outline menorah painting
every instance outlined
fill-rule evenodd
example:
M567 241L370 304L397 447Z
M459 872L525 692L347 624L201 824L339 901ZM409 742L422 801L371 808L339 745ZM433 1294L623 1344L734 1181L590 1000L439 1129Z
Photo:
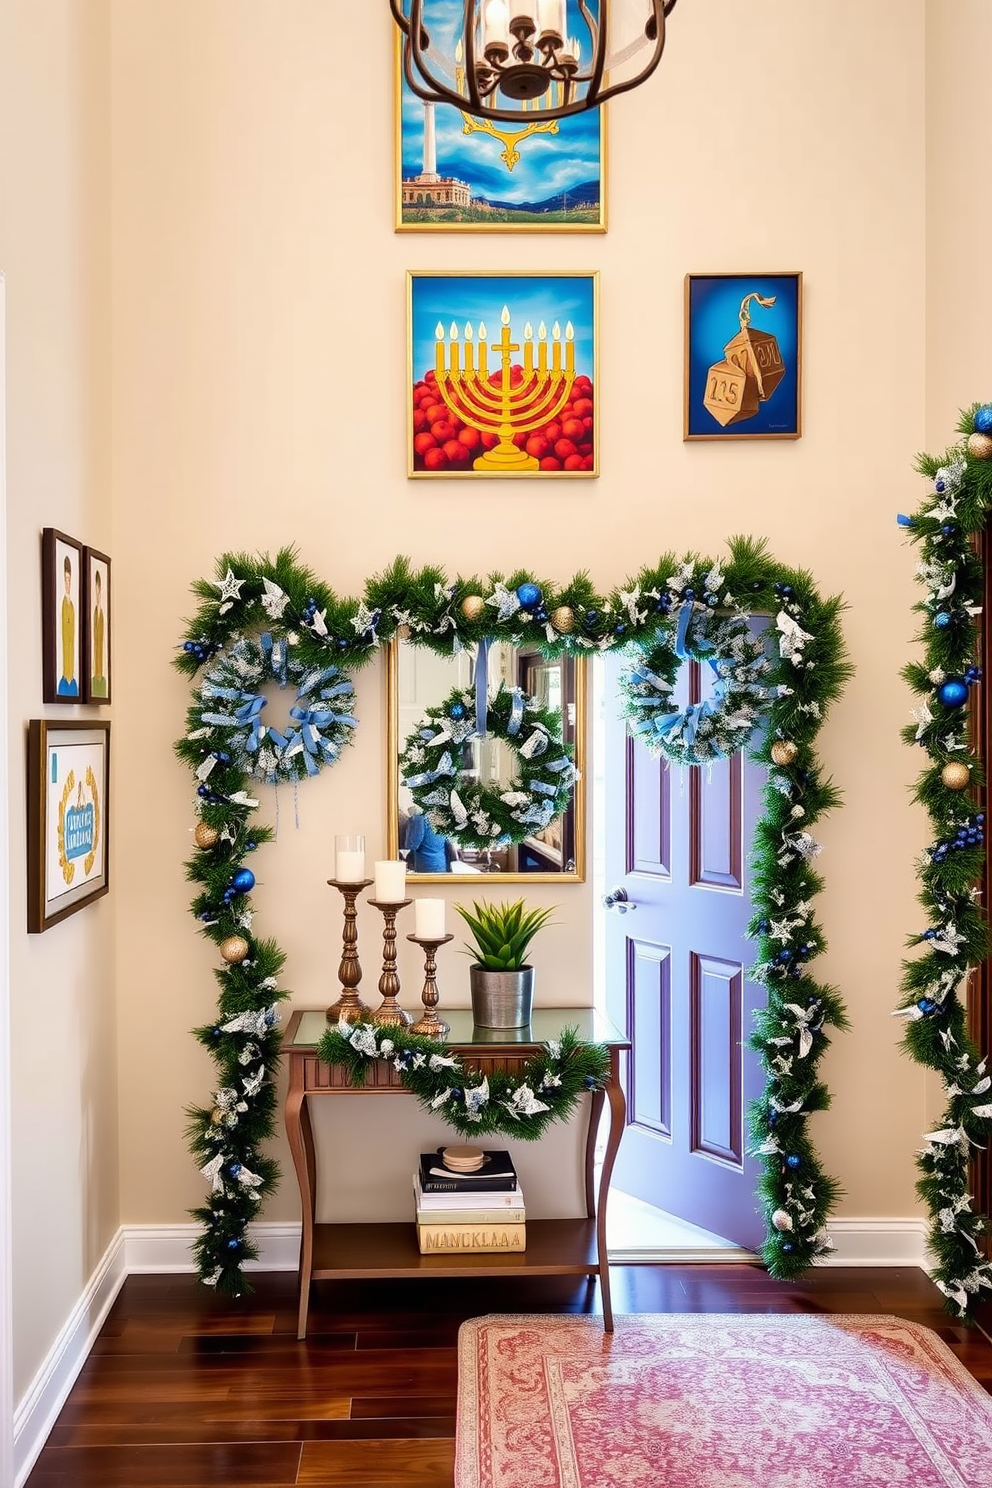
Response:
M686 275L685 304L685 439L742 438L798 438L801 432L801 335L802 275L797 273Z
M414 476L530 476L585 477L598 475L595 390L596 274L481 274L410 273L411 400L409 414L409 475Z

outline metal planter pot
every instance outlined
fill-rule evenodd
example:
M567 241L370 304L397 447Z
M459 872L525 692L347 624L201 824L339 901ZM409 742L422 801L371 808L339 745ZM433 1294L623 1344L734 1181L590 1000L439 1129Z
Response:
M532 1015L534 970L530 965L514 971L490 971L477 964L470 966L470 984L473 1018L476 1025L483 1028L512 1029L528 1026Z

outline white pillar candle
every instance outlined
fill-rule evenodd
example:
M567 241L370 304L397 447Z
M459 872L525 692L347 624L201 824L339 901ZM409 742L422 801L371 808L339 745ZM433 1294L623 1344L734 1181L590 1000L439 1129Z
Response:
M366 876L365 865L365 840L362 834L345 834L335 836L335 879L340 882L363 882Z
M335 876L337 881L345 883L362 882L365 878L365 856L363 852L355 851L342 851L336 854Z
M393 904L403 901L406 896L406 864L400 860L381 860L374 863L374 896L377 902Z
M415 936L421 940L443 939L445 935L445 901L441 899L418 898L415 902Z

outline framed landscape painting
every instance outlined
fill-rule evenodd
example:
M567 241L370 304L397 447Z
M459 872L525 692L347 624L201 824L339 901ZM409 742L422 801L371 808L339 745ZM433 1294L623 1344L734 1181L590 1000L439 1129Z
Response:
M686 275L685 283L684 439L689 440L744 439L797 439L802 433L802 274L777 273Z
M426 104L408 87L401 68L402 38L396 33L396 111L395 224L398 231L567 232L605 232L607 223L606 150L606 107L555 121L521 118L520 124L478 119L447 104ZM452 16L460 23L464 14L460 0L452 0Z
M28 737L27 865L28 879L27 910L29 933L41 933L108 892L108 813L110 722L90 721L55 722L43 719L30 721Z
M410 375L408 411L408 475L412 477L507 477L580 478L598 476L597 367L598 342L597 319L598 277L595 273L498 273L458 274L412 271L408 276L408 320Z

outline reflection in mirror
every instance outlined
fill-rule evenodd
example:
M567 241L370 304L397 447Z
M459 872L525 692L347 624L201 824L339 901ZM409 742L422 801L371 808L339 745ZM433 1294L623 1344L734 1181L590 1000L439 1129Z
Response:
M403 784L398 761L405 742L421 723L427 708L439 706L453 690L475 688L475 647L442 657L427 648L404 641L393 641L389 647L388 686L388 765L387 794L389 855L406 857L409 875L420 879L444 875L470 880L479 874L496 875L505 880L536 881L581 880L584 876L584 806L585 660L569 656L550 661L535 650L501 641L491 643L488 661L488 694L491 700L501 686L520 689L541 708L561 715L562 737L571 750L578 775L567 810L518 844L485 849L460 845L450 834L442 837L435 833ZM500 738L474 735L461 744L459 765L466 777L494 787L508 787L520 766L516 754Z

